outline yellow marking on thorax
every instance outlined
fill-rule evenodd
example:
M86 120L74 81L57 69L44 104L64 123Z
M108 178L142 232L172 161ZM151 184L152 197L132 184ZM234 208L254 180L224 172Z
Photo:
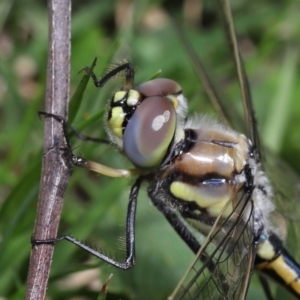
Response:
M170 192L176 197L185 201L192 201L196 202L198 206L204 209L207 209L208 213L213 217L217 217L227 202L231 198L229 193L222 193L224 194L217 197L213 197L206 193L198 186L189 185L189 184L178 181L174 181L170 186ZM229 204L223 213L223 217L227 217L232 211L232 208Z
M116 136L122 138L123 134L123 130L122 125L124 121L125 115L124 111L123 111L122 107L121 107L118 106L111 109L111 116L109 120L108 119L108 124L110 128Z
M115 93L113 98L113 102L117 102L123 99L124 99L124 96L125 98L127 92L123 91L119 91Z
M129 90L127 100L127 105L130 106L134 106L138 104L140 97L140 93L138 91L134 90Z
M225 199L218 203L209 207L207 210L210 215L216 217L220 214L226 204L229 200L229 198L227 199ZM232 213L233 209L231 205L228 205L222 213L222 217L225 218L229 217Z

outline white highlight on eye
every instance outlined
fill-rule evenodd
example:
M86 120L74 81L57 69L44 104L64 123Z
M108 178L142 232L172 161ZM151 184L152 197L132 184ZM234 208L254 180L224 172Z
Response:
M170 118L170 112L171 111L167 110L161 115L159 115L154 118L152 122L151 126L154 131L158 131L163 127L164 123L168 122L168 121Z

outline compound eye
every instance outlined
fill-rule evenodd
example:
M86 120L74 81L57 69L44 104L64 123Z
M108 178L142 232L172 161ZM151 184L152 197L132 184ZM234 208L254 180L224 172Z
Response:
M137 90L146 97L161 95L163 96L172 95L180 93L182 89L181 88L179 84L172 80L164 78L157 78L143 83L137 87Z
M131 162L135 165L142 168L152 168L158 166L165 156L172 141L176 128L176 115L174 107L170 101L166 98L157 96L147 98L139 105L125 128L123 139L123 148L126 155Z

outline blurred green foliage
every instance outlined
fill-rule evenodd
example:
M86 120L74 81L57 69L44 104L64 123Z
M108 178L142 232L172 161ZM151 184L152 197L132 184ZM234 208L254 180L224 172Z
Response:
M48 23L46 3L37 0L23 1L3 0L0 4L0 231L0 297L4 299L20 299L24 297L30 250L30 238L33 231L39 186L43 135L43 123L37 116L37 110L43 110L46 84ZM213 113L186 53L161 6L163 1L140 1L120 0L116 1L74 1L72 15L71 89L73 93L81 78L77 71L91 64L94 58L98 57L95 73L100 76L115 63L129 58L136 67L136 84L148 79L160 69L162 77L172 78L180 83L189 101L191 112ZM299 41L300 33L299 2L295 0L281 1L259 1L233 0L232 7L239 39L249 78L262 137L272 149L291 164L296 171L300 172L300 129ZM146 193L142 191L137 214L136 252L136 267L129 271L121 271L98 261L83 251L66 242L59 243L55 249L47 299L97 299L101 285L112 272L114 275L109 285L110 293L106 299L166 299L193 258L191 252L147 199ZM66 196L60 227L60 234L70 233L90 244L96 244L121 260L124 254L124 234L128 193L133 180L105 178L80 169L74 172ZM220 90L229 99L227 103L241 112L239 89L235 83L233 66L213 1L206 1L201 11L195 8L200 1L186 1L185 12L181 6L175 6L189 40L202 58ZM122 83L122 78L117 78L101 89L96 89L91 82L85 94L85 101L81 106L73 123L77 127L98 111L101 118L84 129L83 133L97 137L105 137L105 128L102 119L107 101ZM111 146L83 142L73 139L75 153L114 167L129 167L129 163L116 151L112 151ZM250 288L248 299L263 299L260 287Z

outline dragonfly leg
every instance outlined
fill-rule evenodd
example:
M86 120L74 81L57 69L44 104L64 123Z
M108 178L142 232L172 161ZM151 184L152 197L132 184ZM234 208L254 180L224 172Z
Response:
M33 246L44 244L54 244L57 242L64 240L68 241L98 258L118 268L123 269L129 269L133 267L135 263L135 220L137 203L137 199L140 187L144 179L144 178L140 176L135 183L131 189L128 206L127 212L126 231L126 256L124 262L119 262L110 257L87 245L79 241L73 237L69 235L65 235L60 237L46 240L38 240L32 238L31 242Z

